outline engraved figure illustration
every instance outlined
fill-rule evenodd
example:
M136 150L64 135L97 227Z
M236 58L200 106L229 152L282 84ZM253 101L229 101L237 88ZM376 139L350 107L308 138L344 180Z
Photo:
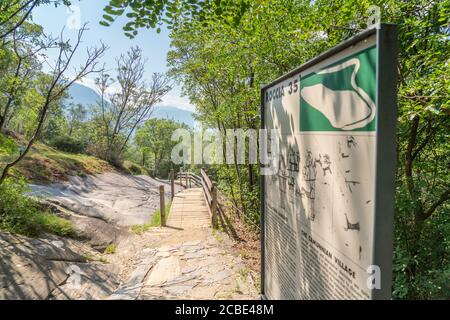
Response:
M306 207L308 212L307 211L307 215L309 220L314 221L315 217L315 210L314 206L315 196L315 188L317 173L315 162L315 160L310 150L306 150L307 152L305 161L305 165L303 167L302 174L305 181L308 189L302 188L303 193L307 199L307 203Z
M345 154L342 150L342 145L339 141L338 145L339 147L339 153L343 159L351 157L350 156L350 154L346 153Z
M345 179L345 183L346 183L348 187L350 192L352 193L353 191L352 186L354 187L360 184L360 182L358 181L352 180L348 180L346 177Z
M348 136L347 139L347 147L349 148L353 148L351 147L355 148L357 147L357 143L354 137L352 136Z
M300 156L299 152L294 150L291 146L289 149L288 158L288 163L289 181L289 185L294 185L295 181L295 177L298 172L299 172Z
M326 153L323 157L323 163L322 165L323 175L326 176L326 174L328 171L330 175L332 175L331 166L332 163L329 155L327 154Z
M295 195L295 183L297 175L299 171L300 156L299 152L294 150L295 149L291 146L289 147L288 158L288 177L289 195L289 199L290 203L294 203Z
M287 187L287 180L286 165L285 160L283 155L281 153L279 160L279 166L278 177L280 196L280 205L282 209L286 209L286 199L287 193L286 195Z
M348 218L347 213L345 213L346 221L346 227L344 227L345 232L346 231L351 230L355 230L360 231L360 226L359 222L353 223L350 222Z

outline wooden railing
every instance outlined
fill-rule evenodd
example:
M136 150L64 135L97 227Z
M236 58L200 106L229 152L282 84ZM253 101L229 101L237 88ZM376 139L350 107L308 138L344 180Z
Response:
M175 181L185 188L200 187L203 189L203 194L205 198L210 215L211 220L211 224L213 228L217 228L217 213L218 209L217 196L217 187L215 183L211 180L203 168L202 168L199 176L191 172L183 172L181 171L175 174L171 171L172 199L174 195L174 187Z
M209 209L211 220L211 224L213 228L217 228L219 221L222 227L228 225L232 229L230 223L227 219L225 211L231 210L237 214L239 218L243 220L255 230L259 233L260 229L259 225L252 220L220 191L217 187L216 183L209 177L206 171L202 168L199 176L191 172L185 172L181 171L175 174L172 171L171 175L172 179L172 198L174 188L173 186L175 182L186 188L197 187L201 187L203 190L204 197Z

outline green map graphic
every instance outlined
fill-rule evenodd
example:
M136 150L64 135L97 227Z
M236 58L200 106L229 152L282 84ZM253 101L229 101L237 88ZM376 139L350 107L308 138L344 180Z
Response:
M330 65L317 72L301 78L300 83L300 131L376 131L376 47L373 46Z

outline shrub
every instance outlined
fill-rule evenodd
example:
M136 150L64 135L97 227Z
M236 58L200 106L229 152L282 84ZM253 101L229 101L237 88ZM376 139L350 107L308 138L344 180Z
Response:
M132 175L143 175L147 174L145 169L142 167L130 161L124 161L122 165L122 168L128 173Z
M9 162L12 155L18 151L18 148L13 138L7 136L1 133L0 134L0 163L3 162Z
M86 148L87 146L86 142L69 136L58 136L60 137L55 137L50 141L50 145L61 151L73 153L82 153L86 152Z
M43 232L53 233L62 236L68 236L73 234L73 227L70 222L47 212L42 211L39 205L34 199L24 196L24 192L28 191L24 181L14 182L11 178L7 178L0 186L0 230L32 237L38 236Z

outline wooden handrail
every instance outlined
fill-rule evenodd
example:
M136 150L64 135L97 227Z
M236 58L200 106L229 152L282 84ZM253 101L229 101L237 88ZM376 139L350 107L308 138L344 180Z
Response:
M231 206L235 210L249 223L256 227L259 231L259 225L256 224L238 208L222 193L218 190L217 186L208 175L206 171L202 168L199 176L189 171L181 171L173 175L173 183L179 180L180 185L188 188L192 186L192 184L202 188L205 200L208 206L208 209L210 213L212 227L217 229L218 214L224 215L224 211L223 206ZM219 199L222 198L223 203L221 205ZM227 205L224 202L230 203Z

